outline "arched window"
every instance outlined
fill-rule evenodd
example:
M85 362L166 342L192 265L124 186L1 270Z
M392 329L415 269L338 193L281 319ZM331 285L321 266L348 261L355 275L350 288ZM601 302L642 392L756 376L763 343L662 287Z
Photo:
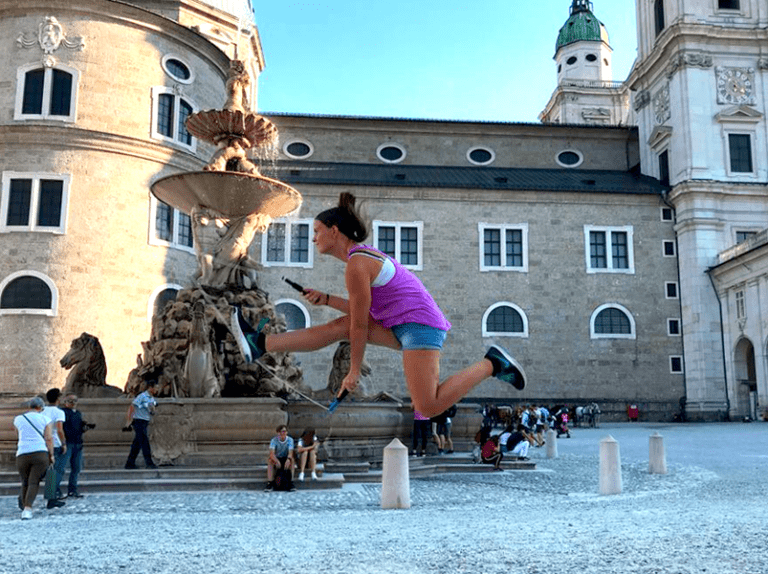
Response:
M523 310L515 304L508 302L500 302L493 305L486 310L482 320L482 336L487 337L496 336L528 337L528 326L527 317Z
M54 284L46 275L33 271L22 271L9 275L0 285L0 314L38 314L56 316L58 294Z
M75 121L76 95L79 74L77 70L61 65L50 68L34 65L20 68L17 73L17 90L15 114L14 118L18 120L35 119L47 119L69 121Z
M164 284L154 289L149 298L149 302L147 312L148 321L151 321L154 316L160 314L169 301L175 301L178 293L182 288L182 286L177 284Z
M591 338L624 338L635 339L635 323L632 314L624 307L618 304L606 304L597 308L593 313L590 326Z
M282 299L277 301L275 305L277 313L284 315L288 331L306 328L310 326L310 319L308 311L302 304L295 300L289 299Z

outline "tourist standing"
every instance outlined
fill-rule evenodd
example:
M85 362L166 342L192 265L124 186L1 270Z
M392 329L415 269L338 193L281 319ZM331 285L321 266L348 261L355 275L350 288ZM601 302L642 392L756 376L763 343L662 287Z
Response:
M63 424L65 420L65 415L62 409L58 407L61 395L61 391L57 388L53 388L46 392L46 398L48 405L44 408L43 412L53 424L54 461L55 485L56 498L48 500L46 508L51 509L64 506L65 502L59 497L59 485L65 470L65 455L67 446L63 428Z
M65 415L64 430L67 447L64 464L65 468L69 465L68 493L66 498L81 498L78 487L78 478L82 468L83 450L83 435L87 430L95 428L95 424L89 424L83 420L82 413L77 409L78 397L72 394L66 395L63 402Z
M148 434L148 427L151 419L154 414L157 403L154 397L157 393L157 381L151 380L146 382L146 390L135 397L128 409L127 413L125 430L134 429L134 438L125 467L127 469L137 469L136 460L140 450L144 459L146 468L153 469L157 468L152 459L151 450Z
M45 475L48 468L54 461L54 451L52 433L52 425L47 416L43 415L44 401L39 397L34 397L29 403L30 410L14 418L14 425L17 435L16 465L21 478L21 489L18 500L19 508L22 512L21 519L29 519L33 516L32 507L38 491L40 482Z

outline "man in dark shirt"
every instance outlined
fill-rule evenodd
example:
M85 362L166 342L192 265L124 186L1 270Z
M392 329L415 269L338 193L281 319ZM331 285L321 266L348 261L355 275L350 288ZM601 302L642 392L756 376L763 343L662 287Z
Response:
M84 421L82 417L82 413L76 409L78 399L76 395L72 394L68 394L64 400L64 407L65 419L63 426L67 447L65 456L67 460L64 461L64 469L68 462L70 467L68 486L68 498L81 498L78 488L78 479L82 467L83 449L83 433L89 429L95 428L95 424L89 424Z

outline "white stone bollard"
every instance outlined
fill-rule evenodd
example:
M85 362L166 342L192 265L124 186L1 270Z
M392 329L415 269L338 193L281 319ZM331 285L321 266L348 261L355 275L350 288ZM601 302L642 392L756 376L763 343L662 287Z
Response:
M549 429L546 434L546 455L548 459L553 459L558 457L557 438L557 434L553 429Z
M665 450L662 436L657 431L649 438L649 474L666 474L667 472Z
M619 444L613 437L609 435L600 442L600 465L599 488L601 495L621 494L622 490L622 482L621 465Z
M383 455L382 490L381 503L382 509L403 508L410 508L410 489L409 478L408 449L396 437L384 448Z

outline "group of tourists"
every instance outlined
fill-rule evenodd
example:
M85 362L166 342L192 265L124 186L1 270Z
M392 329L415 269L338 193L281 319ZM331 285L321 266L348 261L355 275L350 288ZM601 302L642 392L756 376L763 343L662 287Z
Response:
M83 434L96 425L87 423L77 409L78 397L73 394L68 394L62 398L60 389L53 388L46 393L45 398L35 397L29 401L29 411L15 417L14 424L18 437L16 457L17 468L21 479L21 489L18 500L22 520L33 518L33 504L39 490L40 482L46 477L46 488L47 510L66 505L64 498L81 498L78 488L78 478L82 467L83 445ZM60 483L68 467L69 473L67 496L63 496Z
M296 490L293 480L293 471L297 464L299 469L298 480L302 483L305 479L305 470L309 470L313 481L319 480L316 473L317 453L320 443L313 428L305 429L296 442L288 434L287 425L279 425L276 429L276 436L271 439L267 461L267 483L264 491L283 490L292 491Z

